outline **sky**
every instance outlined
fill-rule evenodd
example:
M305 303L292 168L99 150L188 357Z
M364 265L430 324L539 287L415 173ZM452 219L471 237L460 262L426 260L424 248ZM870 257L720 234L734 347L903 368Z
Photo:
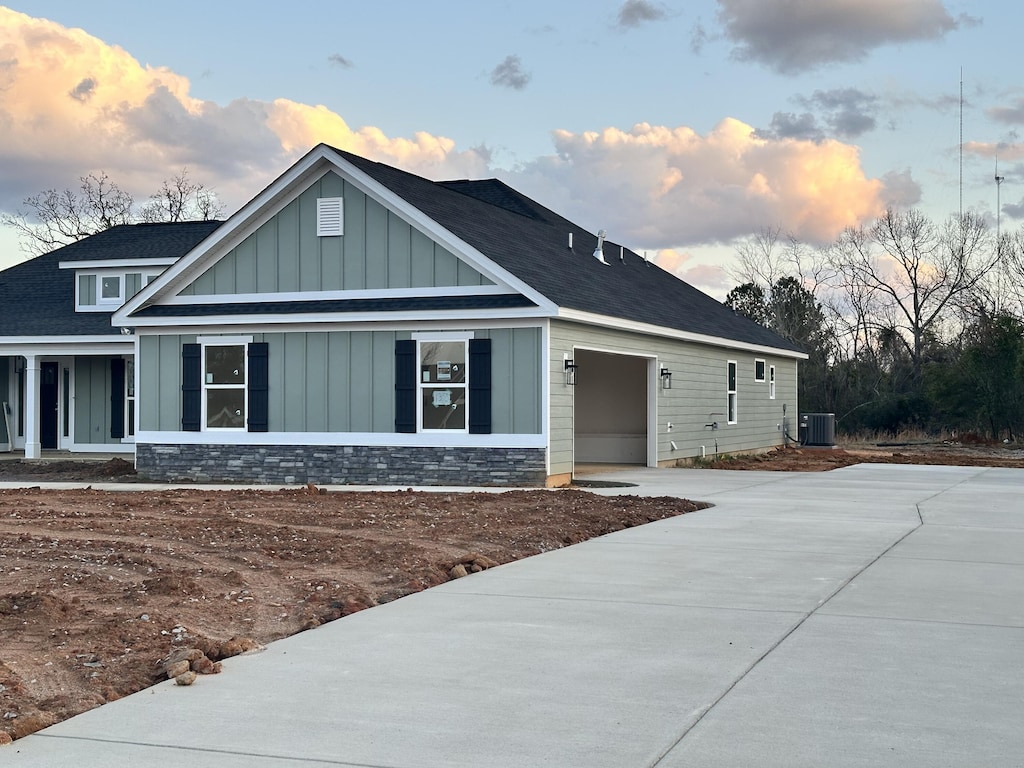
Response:
M733 256L738 243L767 228L778 228L812 245L828 243L846 227L867 223L888 207L917 208L940 220L964 207L996 220L998 161L1000 222L1005 232L1024 220L1024 84L1013 72L1024 6L989 0L585 0L489 2L455 0L293 1L275 5L185 0L163 4L99 0L10 0L0 7L0 212L24 211L24 199L46 189L77 188L79 176L103 172L142 202L181 170L217 193L230 215L320 141L435 179L497 177L587 229L634 249L720 300L736 282ZM25 258L12 231L0 230L0 269Z

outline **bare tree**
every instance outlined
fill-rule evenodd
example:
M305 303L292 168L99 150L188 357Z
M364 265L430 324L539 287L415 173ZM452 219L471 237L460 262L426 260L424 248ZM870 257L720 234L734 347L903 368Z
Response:
M131 195L122 189L103 172L80 177L80 191L48 189L23 201L29 212L19 210L16 214L0 214L0 222L16 230L22 238L21 247L23 251L33 256L41 254L117 225L129 223L133 220L134 201Z
M989 233L983 218L971 212L952 218L941 227L917 210L898 212L890 209L869 228L847 229L831 252L834 266L848 284L862 287L875 297L893 322L885 324L904 334L907 347L911 357L914 379L919 383L926 344L930 335L933 339L947 312L958 299L971 292L996 263L996 258L987 247Z
M150 197L150 202L143 206L140 217L143 222L177 222L191 220L210 220L218 218L223 212L224 208L214 192L200 183L190 181L187 168L183 168L181 172L170 180L164 180L160 189Z
M192 183L186 168L178 175L163 182L162 186L141 209L137 210L133 196L121 188L103 172L81 177L79 191L50 189L25 199L24 204L27 210L20 210L15 214L0 214L0 223L14 229L20 235L22 251L31 256L40 255L118 225L141 222L173 222L217 219L223 212L223 206L214 192L200 183Z

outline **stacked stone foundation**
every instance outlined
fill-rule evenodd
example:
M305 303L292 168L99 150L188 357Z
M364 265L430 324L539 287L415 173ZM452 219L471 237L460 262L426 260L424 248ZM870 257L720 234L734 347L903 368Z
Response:
M375 446L295 446L140 444L136 446L137 472L143 478L160 482L188 481L263 484L481 486L544 486L546 477L545 449L401 447Z

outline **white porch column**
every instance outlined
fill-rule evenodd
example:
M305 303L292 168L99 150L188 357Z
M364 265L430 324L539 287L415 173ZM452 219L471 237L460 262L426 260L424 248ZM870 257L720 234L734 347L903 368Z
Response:
M38 359L35 355L27 354L26 359L24 396L25 400L25 459L39 459L41 454L40 433L40 408L39 404L40 388L40 367Z

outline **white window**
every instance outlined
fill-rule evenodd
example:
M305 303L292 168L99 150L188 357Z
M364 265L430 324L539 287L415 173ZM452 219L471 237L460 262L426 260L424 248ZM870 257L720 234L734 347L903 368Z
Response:
M317 235L321 237L340 236L344 234L343 198L339 197L317 198Z
M124 300L124 280L120 274L112 275L100 275L98 281L98 293L97 300L99 304L122 304Z
M125 410L124 416L125 436L132 439L135 435L135 367L134 358L127 358L125 362L125 400L124 404Z
M203 422L206 429L245 430L247 409L246 366L246 344L216 344L206 343L203 348Z
M418 420L420 432L444 431L449 432L468 432L468 341L464 339L418 339L419 376Z
M727 395L728 399L727 408L727 420L728 424L735 424L738 420L737 415L738 411L737 394L737 361L728 361L727 366Z
M755 359L754 364L754 378L756 382L763 382L766 380L765 371L765 360L761 359Z
M776 368L774 364L769 367L769 397L774 400L776 397Z

